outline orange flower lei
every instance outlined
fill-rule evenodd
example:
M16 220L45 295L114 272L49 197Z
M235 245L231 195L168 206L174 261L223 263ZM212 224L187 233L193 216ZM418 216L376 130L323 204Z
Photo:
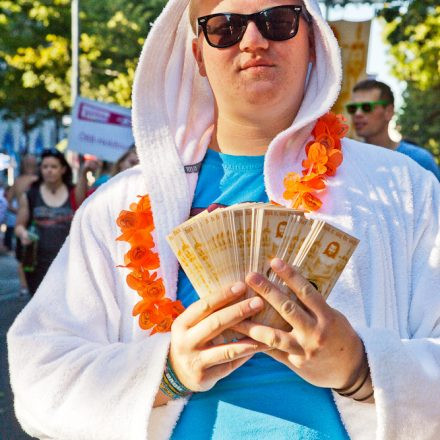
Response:
M341 115L336 115L332 113L328 113L320 118L319 118L312 132L313 140L307 143L305 149L307 157L302 163L303 168L302 175L294 172L288 173L284 179L285 191L283 195L284 199L291 201L291 207L294 209L303 209L309 212L319 210L322 205L322 201L313 193L320 192L326 188L326 177L335 175L337 169L341 164L343 160L343 155L341 149L341 140L348 132L348 126L344 123L346 119Z
M139 196L139 202L130 205L130 211L123 210L117 220L117 224L120 228L122 233L116 240L128 242L131 246L130 250L124 255L125 266L117 266L131 269L131 273L126 278L128 286L137 292L142 299L136 304L132 312L133 316L139 315L139 325L144 330L152 329L151 334L168 332L171 328L172 323L177 316L183 312L184 308L180 301L173 301L165 296L165 288L162 278L157 278L157 273L150 273L160 267L159 255L153 251L155 246L152 234L154 230L154 225L149 196Z

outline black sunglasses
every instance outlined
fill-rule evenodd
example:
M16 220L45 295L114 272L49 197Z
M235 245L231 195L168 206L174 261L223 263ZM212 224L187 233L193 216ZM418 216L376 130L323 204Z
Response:
M197 18L199 29L201 28L209 45L216 48L226 48L234 45L241 41L246 31L249 21L253 21L256 25L259 31L265 39L276 41L283 41L295 37L298 31L302 6L298 5L283 5L269 8L253 14L223 13L218 13ZM309 21L308 16L304 15L304 18Z
M356 112L359 107L361 109L363 113L369 113L373 111L376 106L380 105L385 106L389 104L389 102L385 100L380 100L378 101L363 102L355 103L351 103L346 105L346 109L349 114L354 115Z

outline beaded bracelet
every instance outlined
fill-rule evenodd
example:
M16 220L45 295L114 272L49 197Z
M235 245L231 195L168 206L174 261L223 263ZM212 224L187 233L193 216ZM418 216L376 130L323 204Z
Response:
M185 397L192 393L192 391L185 387L180 381L177 377L171 365L169 358L168 357L166 366L163 374L161 383L159 389L165 394L169 397L174 400L180 398Z

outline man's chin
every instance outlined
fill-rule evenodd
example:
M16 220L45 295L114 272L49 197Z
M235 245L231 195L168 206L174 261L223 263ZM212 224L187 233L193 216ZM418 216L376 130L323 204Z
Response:
M242 97L244 102L248 102L254 104L258 104L270 106L270 104L279 101L279 89L269 82L261 81L254 81L246 85L243 91Z

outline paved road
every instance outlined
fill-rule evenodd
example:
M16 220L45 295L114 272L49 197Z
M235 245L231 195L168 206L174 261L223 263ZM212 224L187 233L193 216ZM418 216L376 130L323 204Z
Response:
M0 255L0 440L27 440L32 439L22 431L14 415L12 393L10 388L7 359L6 338L7 331L17 315L26 304L28 299L19 298L19 284L15 259L8 256Z

